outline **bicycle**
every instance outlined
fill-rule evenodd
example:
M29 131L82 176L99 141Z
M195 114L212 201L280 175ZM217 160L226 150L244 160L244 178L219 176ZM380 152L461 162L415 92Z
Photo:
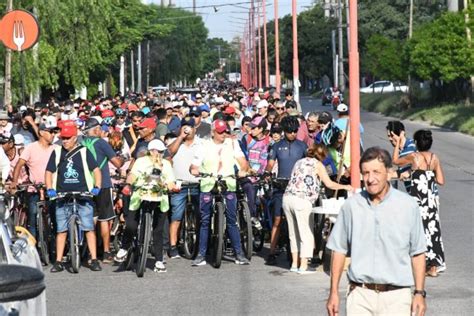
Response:
M125 222L122 215L123 213L124 196L121 192L125 186L125 177L121 176L120 172L121 171L117 170L116 175L112 176L112 179L121 181L113 184L113 198L114 210L116 215L111 226L110 234L112 239L112 243L113 247L116 252L122 247L121 241L125 227Z
M181 190L187 190L187 199L184 212L179 235L179 245L183 254L185 258L192 259L196 254L198 250L198 243L199 221L198 211L192 201L192 196L191 191L196 188L199 189L199 183L182 182L182 186Z
M48 204L44 197L45 192L45 188L44 184L41 183L32 185L40 195L40 201L36 202L37 212L36 218L37 236L37 247L39 250L40 258L44 265L48 266L50 262L50 258L55 256L53 249L55 249L55 238L53 233L54 229L52 221L50 215L49 216Z
M69 244L69 255L72 269L74 273L78 273L79 271L81 259L80 249L79 249L82 245L84 239L84 235L80 227L81 223L78 208L78 199L83 198L92 198L92 194L88 192L58 192L57 195L57 199L68 199L73 201L65 204L71 208L71 214L67 221Z
M262 227L260 230L253 226L253 247L256 252L259 252L263 249L265 241L269 240L273 223L270 208L271 197L273 188L272 186L272 182L267 179L268 175L265 174L260 176L255 184L254 184L257 192L256 195L256 210L257 219L262 223Z
M238 185L237 196L237 224L239 228L242 246L242 250L246 258L250 260L253 254L254 233L254 229L251 220L251 215L246 195L240 188ZM230 242L227 242L227 245L230 245Z
M32 184L19 184L14 194L10 195L8 199L9 199L8 204L12 214L13 218L13 225L22 227L27 228L28 222L28 214L27 207L24 201L27 201L26 194L27 188Z

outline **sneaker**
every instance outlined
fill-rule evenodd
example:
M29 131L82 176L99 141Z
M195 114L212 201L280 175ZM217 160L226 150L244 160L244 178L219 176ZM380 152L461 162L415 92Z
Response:
M156 261L155 264L154 268L154 272L160 273L164 273L168 271L167 270L163 262L161 261Z
M200 255L198 255L192 262L192 266L202 266L206 265L206 261L204 256Z
M174 246L173 245L170 249L169 253L169 257L172 259L177 259L181 258L179 254L178 249Z
M56 261L53 265L51 269L50 270L51 273L62 272L64 270L64 266L62 262L60 262Z
M254 226L257 230L261 230L262 228L262 226L259 220L255 217L251 217L251 221L253 228Z
M90 266L90 270L93 271L101 271L102 269L98 260L96 259L92 259L94 260L91 260Z
M102 262L106 264L112 263L114 261L114 257L110 251L108 252L104 252L103 257L103 258Z
M265 264L268 265L276 265L277 257L277 255L275 254L270 254L267 258Z
M291 267L289 271L292 272L293 272L297 273L299 270L297 267Z
M313 274L316 273L316 270L312 268L309 268L308 266L308 268L304 270L300 269L298 269L297 273L303 275L309 274Z
M237 254L235 260L235 264L244 265L249 265L250 263L250 261L242 254Z
M125 261L127 257L128 251L124 249L119 249L119 250L115 256L114 259L115 262L120 263L124 262Z

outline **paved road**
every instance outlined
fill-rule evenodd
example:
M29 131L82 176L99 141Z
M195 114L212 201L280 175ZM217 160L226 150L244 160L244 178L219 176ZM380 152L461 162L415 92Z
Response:
M51 274L46 270L48 307L49 315L60 315L115 314L119 315L142 314L148 315L153 314L248 314L295 315L311 313L316 316L325 314L325 302L328 290L329 278L324 272L302 276L288 272L283 257L276 267L264 266L263 258L267 253L265 249L261 256L253 256L251 266L238 266L227 261L218 271L209 266L195 268L190 266L190 262L183 259L167 260L168 273L156 275L148 269L144 278L138 279L133 272L116 272L116 267L103 265L105 271L93 273L84 268L76 275L67 273ZM471 267L473 261L473 228L472 205L468 198L473 197L474 169L471 161L474 154L474 138L445 130L435 129L433 150L440 156L448 182L441 190L441 224L446 253L447 271L437 278L427 280L429 315L467 315L473 311L473 274ZM364 142L366 146L379 145L388 149L392 149L385 136L385 126L388 119L378 114L362 113L362 122L365 128ZM323 110L318 99L302 98L304 112ZM407 122L406 126L409 135L420 128L427 128L424 124ZM341 286L341 294L345 291L345 280Z

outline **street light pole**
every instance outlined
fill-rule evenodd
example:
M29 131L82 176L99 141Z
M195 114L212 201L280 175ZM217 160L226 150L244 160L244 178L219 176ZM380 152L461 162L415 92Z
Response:
M344 92L345 86L344 70L343 45L343 32L342 27L343 29L342 21L343 23L342 10L342 1L338 0L337 4L338 20L338 49L339 61L338 59L339 65L338 63L339 69L338 73L339 75L339 90L342 92L340 93Z
M280 71L280 67L279 46L279 21L278 4L278 0L274 0L274 13L275 35L275 67L276 91L279 96L280 94L281 82Z
M293 91L294 99L299 105L299 84L300 86L299 79L299 69L298 48L298 44L297 21L297 0L292 0L292 22L293 44ZM299 112L301 107L298 107Z
M267 39L267 28L266 9L266 0L262 0L263 12L263 16L264 22L263 20L264 26L263 24L264 32L264 53L265 71L265 86L269 88L269 77L268 58Z
M262 59L261 44L261 40L260 21L260 2L258 2L257 6L258 26L257 24L258 50L258 87L261 88L262 86Z
M349 59L349 90L350 112L350 142L351 164L350 172L351 174L351 184L353 188L360 188L360 170L359 166L360 154L360 132L359 128L360 122L360 117L359 66L358 38L357 5L357 0L349 0L350 22L350 36Z

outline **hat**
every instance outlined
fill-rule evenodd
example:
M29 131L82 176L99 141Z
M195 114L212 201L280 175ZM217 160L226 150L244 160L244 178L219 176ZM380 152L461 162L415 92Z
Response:
M189 114L191 115L195 115L200 116L202 112L201 108L197 106L193 106L190 110Z
M11 118L8 116L8 112L6 111L0 111L0 120L8 120Z
M219 120L215 120L212 124L212 127L216 132L221 133L228 131L228 126L226 122L218 119Z
M258 91L258 93L264 93L264 90L261 88L259 88Z
M19 112L24 112L28 109L27 108L25 105L22 105L21 107L20 105Z
M20 146L24 146L24 140L25 140L23 135L19 134L15 134L14 137L14 142L15 146L22 147Z
M7 132L0 134L0 144L4 144L10 142L10 141L14 141L14 137L11 133Z
M199 92L197 95L196 93L196 99L202 98L202 96Z
M146 115L151 111L149 107L145 107L140 110Z
M188 117L181 119L181 126L188 126L193 127L195 126L195 122L194 118Z
M101 130L104 132L109 132L110 130L110 129L109 125L108 125L104 123L104 124L101 125Z
M266 100L263 100L259 101L257 105L257 109L260 109L264 107L268 107L269 105L268 101Z
M170 102L166 102L165 105L165 109L172 109L173 108L173 104Z
M208 112L208 113L210 112L210 108L209 105L205 104L203 106L202 104L199 108L201 112Z
M53 116L47 116L45 121L39 125L39 129L42 130L49 130L57 128L57 121L55 117Z
M77 128L75 125L71 125L67 124L69 125L63 125L62 129L61 127L60 135L58 135L62 138L67 138L75 136L77 136Z
M228 106L224 111L225 114L232 115L236 113L236 111L234 107L230 106Z
M337 112L348 112L349 109L347 105L343 103L340 103L337 107Z
M138 105L133 104L129 104L128 107L128 111L130 112L137 111L140 109L136 106Z
M104 110L101 113L101 117L104 118L109 117L113 117L115 115L113 111L108 109Z
M283 130L280 124L278 123L274 123L271 128L270 130L270 134L279 133L280 135L283 131Z
M157 124L154 118L146 118L140 123L139 128L146 128L155 129Z
M89 130L98 126L100 126L100 122L96 119L95 118L91 118L87 120L84 127L84 131Z
M267 122L265 118L266 117L260 116L256 116L250 123L250 127L252 128L259 127L264 129L264 131L267 127Z
M167 148L163 142L164 141L162 141L158 139L153 139L148 145L148 150L150 151L152 150L165 151Z

